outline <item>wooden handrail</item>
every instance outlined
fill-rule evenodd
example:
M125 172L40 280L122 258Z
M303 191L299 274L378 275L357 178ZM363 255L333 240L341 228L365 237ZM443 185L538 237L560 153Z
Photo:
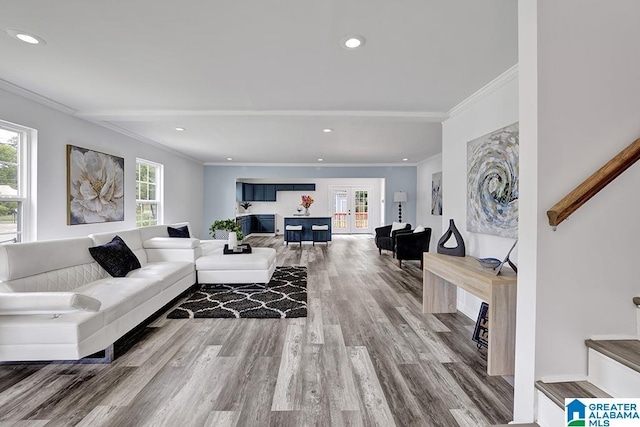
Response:
M637 161L640 160L640 137L623 150L552 207L547 213L549 224L555 228L558 225L607 185Z

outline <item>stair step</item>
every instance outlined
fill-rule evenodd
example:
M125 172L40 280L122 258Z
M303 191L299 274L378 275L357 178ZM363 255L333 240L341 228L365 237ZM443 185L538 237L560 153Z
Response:
M601 389L615 397L636 397L640 391L640 340L586 340L585 343L588 348L588 380Z
M586 340L585 342L586 346L596 351L637 372L640 372L640 340Z
M607 398L612 397L594 385L587 381L566 382L548 383L536 380L535 387L539 390L558 406L564 410L565 403L564 402L565 398Z

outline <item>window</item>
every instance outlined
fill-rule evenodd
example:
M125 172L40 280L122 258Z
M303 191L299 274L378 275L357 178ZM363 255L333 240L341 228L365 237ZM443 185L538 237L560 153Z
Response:
M27 241L35 238L35 220L31 217L30 186L31 180L29 168L30 147L35 135L35 130L6 122L0 120L0 243Z
M162 186L163 182L163 165L140 159L137 159L136 164L136 226L141 227L155 225L162 223L163 211L162 198L163 190Z

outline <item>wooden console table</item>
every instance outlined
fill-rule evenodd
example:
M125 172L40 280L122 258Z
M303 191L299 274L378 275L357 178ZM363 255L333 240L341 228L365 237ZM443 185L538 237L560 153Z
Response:
M489 375L514 375L515 345L516 298L517 275L509 268L504 267L498 277L492 271L483 269L474 257L458 257L432 253L424 253L423 308L423 313L456 313L457 301L457 286L489 303L489 331L487 365L487 371Z

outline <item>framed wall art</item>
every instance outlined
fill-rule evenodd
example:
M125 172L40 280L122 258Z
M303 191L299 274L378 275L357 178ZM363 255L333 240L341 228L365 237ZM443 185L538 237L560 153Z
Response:
M431 211L431 215L442 215L442 172L432 174L432 188Z
M468 164L467 183L467 231L513 238L517 238L518 232L519 165L519 123L515 123L468 142L467 147L467 160Z
M67 221L68 225L121 221L124 221L124 158L111 155L92 150L71 145L67 145Z

